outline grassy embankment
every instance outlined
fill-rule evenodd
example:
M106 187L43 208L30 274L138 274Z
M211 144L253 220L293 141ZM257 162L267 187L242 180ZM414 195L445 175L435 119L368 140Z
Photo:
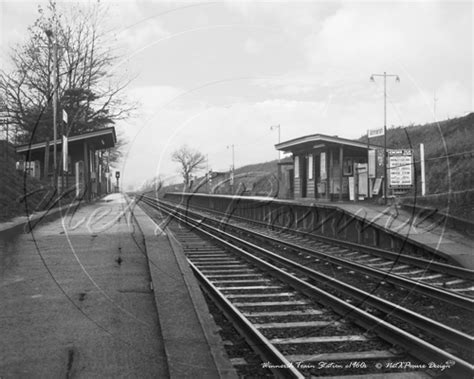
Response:
M467 219L472 219L474 215L474 179L473 175L474 159L474 112L462 117L421 125L412 125L405 127L397 127L389 128L387 134L387 145L392 148L414 148L414 153L416 180L416 190L401 201L408 202L422 206L433 207L450 215ZM420 143L424 143L425 153L426 187L426 196L421 197L420 167ZM370 141L379 145L383 145L383 137L377 137ZM359 139L366 142L368 137L364 136Z

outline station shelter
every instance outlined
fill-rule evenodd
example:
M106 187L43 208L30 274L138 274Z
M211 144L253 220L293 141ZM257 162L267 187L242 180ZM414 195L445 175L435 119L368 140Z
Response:
M365 143L337 137L318 134L314 134L275 144L277 150L292 154L292 163L287 160L279 163L279 174L280 186L279 197L299 199L305 198L329 201L361 200L382 194L383 160L383 148L381 152L380 146L369 146Z
M75 196L90 200L113 191L111 174L109 168L109 149L114 147L117 141L114 127L109 127L69 137L67 141L67 146L63 153L63 139L57 139L56 144L58 173L57 177L58 181L57 187L60 193L67 188L75 187ZM17 169L27 170L29 175L48 182L54 185L54 141L21 145L16 147L16 152L21 158L17 165ZM67 154L67 165L62 163Z

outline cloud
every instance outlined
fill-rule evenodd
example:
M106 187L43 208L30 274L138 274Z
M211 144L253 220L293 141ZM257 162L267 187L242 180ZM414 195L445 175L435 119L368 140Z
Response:
M422 124L420 123L431 122L464 115L472 111L472 90L470 91L456 81L451 82L446 82L434 91L423 89L406 98L398 104L399 110L396 115L398 121L397 125ZM436 100L436 108L435 105L435 98Z
M210 167L215 170L227 170L231 163L231 155L226 146L233 144L235 148L235 163L237 167L247 164L274 159L278 156L274 146L278 141L276 132L270 130L271 125L281 124L281 140L294 138L302 135L318 133L355 137L361 135L351 117L360 118L369 106L357 108L357 114L341 112L342 107L337 104L332 105L325 102L291 100L280 98L255 102L245 102L235 103L228 107L207 106L159 109L154 116L147 121L137 120L134 125L128 125L129 132L135 131L137 135L133 138L130 148L129 159L124 162L124 183L140 183L154 175L171 176L176 173L177 168L169 158L173 150L185 143L209 156ZM348 124L355 127L355 133L347 133Z
M468 3L455 4L451 6L435 2L367 3L356 3L348 2L325 20L320 30L308 36L304 41L308 57L313 66L332 67L339 70L344 77L358 75L362 72L394 71L407 70L412 75L422 79L436 75L450 75L449 72L437 72L445 71L446 63L450 62L461 69L464 75L472 64L471 57L466 54L466 49L472 51L472 20L466 16L470 9ZM446 12L457 18L457 23L450 22ZM443 67L440 71L440 61Z
M318 133L358 139L367 129L383 125L383 81L378 78L374 84L369 81L370 74L386 72L400 74L401 82L388 81L388 126L433 121L433 94L436 89L438 118L459 116L472 109L472 4L467 2L330 2L226 1L222 3L183 3L155 1L140 2L105 0L110 9L107 19L107 30L114 30L126 58L115 65L111 74L140 73L137 79L128 90L128 97L142 104L136 117L117 124L131 140L128 157L123 163L124 183L139 183L158 174L176 176L177 168L170 159L171 152L184 143L208 155L211 168L218 170L227 170L232 160L227 145L234 144L237 166L276 158L277 132L269 130L271 125L281 125L281 140ZM2 6L2 46L27 30L21 15L37 12L29 3L12 2Z
M159 85L145 85L131 88L128 92L130 97L134 100L140 102L142 110L146 113L151 113L164 106L170 102L175 99L180 95L184 93L183 89L171 86Z
M338 84L328 76L317 73L305 72L307 73L289 73L284 75L273 77L254 79L253 84L269 91L277 95L284 95L289 96L310 94L319 98L322 96L326 97L329 90L333 90L331 87Z
M109 20L113 20L112 27L116 29L116 38L118 43L126 52L133 52L159 39L169 36L171 33L164 28L160 19L152 17L144 12L144 8L140 3L132 2L109 2ZM123 21L118 30L116 21L120 19Z
M144 100L144 116L127 129L137 134L131 146L130 158L124 169L124 183L138 183L159 174L165 177L177 175L177 169L169 158L173 150L185 143L209 156L210 168L217 170L228 170L232 158L226 146L235 144L235 163L237 167L247 164L275 159L276 153L277 133L270 130L270 125L281 125L281 140L287 140L305 135L318 133L350 138L360 138L368 129L383 125L383 93L380 88L374 87L364 78L365 96L351 96L351 103L346 103L351 94L336 91L319 100L298 100L287 96L265 98L259 101L235 100L227 106L218 106L210 103L190 101L169 102L182 92L179 88L152 86L136 90ZM387 110L388 126L432 122L432 92L419 87L411 96L403 97L394 89L388 99ZM469 102L463 100L454 104L459 95L464 99L470 98L463 88L454 82L438 88L438 115L454 117L469 109ZM445 114L449 109L455 109L457 113ZM248 91L252 91L251 83Z
M260 46L259 45L255 39L251 38L247 38L244 44L244 51L248 54L254 55L258 54L261 50Z

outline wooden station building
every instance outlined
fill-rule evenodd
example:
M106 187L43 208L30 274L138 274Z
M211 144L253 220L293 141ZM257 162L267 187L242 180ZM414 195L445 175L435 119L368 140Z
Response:
M75 187L77 197L84 197L87 201L111 192L112 188L108 162L108 149L113 148L117 140L114 126L69 137L67 141L67 171L63 163L63 144L61 139L56 140L58 175L58 188L61 193L64 188ZM22 158L17 168L28 170L29 175L54 184L54 142L50 141L16 146L16 153Z
M381 179L376 181L376 172L384 174L379 167L381 163L383 168L383 160L376 161L376 151L374 146L369 146L365 143L337 137L319 134L314 134L301 137L280 143L275 146L277 150L292 154L292 161L283 160L279 166L280 189L279 193L281 198L292 198L299 199L304 198L329 201L337 201L362 199L381 194Z

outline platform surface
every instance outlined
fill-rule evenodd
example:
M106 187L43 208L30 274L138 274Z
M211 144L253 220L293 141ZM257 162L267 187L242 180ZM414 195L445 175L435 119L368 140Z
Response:
M38 225L31 233L21 233L0 242L0 378L44 378L67 377L98 378L168 378L168 368L153 294L150 288L150 278L143 240L132 232L121 212L126 205L122 195L111 195L101 201L79 208L73 216L64 208L63 217L51 222Z
M6 223L0 230L0 378L72 377L87 378L236 378L234 371L226 356L216 327L209 313L201 292L178 244L165 233L157 233L156 224L132 201L122 194L112 194L92 204L61 209L61 217L35 226L30 233L25 228Z
M145 239L147 250L150 274L153 282L155 301L158 311L170 376L175 379L193 379L198 378L209 379L220 378L237 379L235 372L226 354L216 326L210 314L199 286L187 262L183 249L170 230L164 226L162 230L139 206L131 204L133 214Z

